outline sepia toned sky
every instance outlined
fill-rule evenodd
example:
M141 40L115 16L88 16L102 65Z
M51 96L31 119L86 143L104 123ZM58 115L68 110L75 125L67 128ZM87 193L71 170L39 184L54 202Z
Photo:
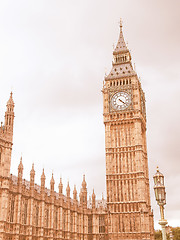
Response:
M180 106L180 74L179 70L180 62L180 0L153 0L149 1L137 0L47 0L7 0L0 3L0 118L3 122L7 99L12 89L15 103L14 143L12 157L11 172L17 176L17 167L22 153L24 168L24 178L29 179L29 172L34 161L36 173L36 181L39 185L43 166L46 174L46 184L48 188L52 172L54 173L56 189L61 175L64 185L64 194L68 179L72 190L75 183L79 191L83 174L86 174L88 193L92 194L93 187L98 198L102 195L106 196L105 185L105 155L102 96L101 91L105 74L111 70L113 45L117 42L119 34L119 24L120 16L123 20L123 32L132 56L136 71L140 77L146 96L147 120L147 136L151 189L151 201L154 212L155 228L159 228L158 221L160 219L159 210L155 202L154 197L152 178L158 165L165 178L167 201L165 216L169 224L173 226L180 226Z

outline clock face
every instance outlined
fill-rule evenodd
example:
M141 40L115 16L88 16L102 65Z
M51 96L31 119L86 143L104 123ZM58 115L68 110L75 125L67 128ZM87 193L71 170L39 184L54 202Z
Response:
M113 109L118 110L123 110L127 108L130 104L131 103L131 99L130 94L129 94L126 92L118 92L114 94L111 100L111 104L113 108Z

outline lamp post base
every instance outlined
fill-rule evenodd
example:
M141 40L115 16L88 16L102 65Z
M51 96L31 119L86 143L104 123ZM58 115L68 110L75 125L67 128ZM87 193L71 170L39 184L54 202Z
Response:
M162 238L163 240L167 240L166 235L166 229L165 229L167 222L168 221L164 219L160 219L162 220L159 220L159 224L161 225L162 229Z

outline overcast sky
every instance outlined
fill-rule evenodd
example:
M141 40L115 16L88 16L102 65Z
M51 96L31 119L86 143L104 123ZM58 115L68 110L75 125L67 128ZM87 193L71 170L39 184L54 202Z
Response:
M180 226L180 146L179 142L180 134L180 74L179 70L180 62L180 0L153 0L149 1L139 0L40 0L0 1L0 118L3 122L6 105L11 89L14 93L15 109L14 142L12 157L11 172L17 176L17 167L22 153L24 169L24 177L29 180L29 172L34 161L36 173L36 181L39 185L43 166L46 174L46 186L49 187L49 182L53 171L55 180L56 190L62 175L64 186L64 194L68 179L72 189L75 183L79 191L83 174L86 174L89 195L94 187L98 198L104 193L106 196L105 185L105 155L102 95L101 91L104 77L111 69L113 44L117 42L119 34L119 24L120 16L123 20L123 30L125 38L128 43L137 72L141 79L142 85L146 95L147 119L147 137L151 187L151 200L154 211L155 227L158 228L159 210L154 199L152 178L157 165L165 176L165 180L167 195L167 203L165 215L170 225Z

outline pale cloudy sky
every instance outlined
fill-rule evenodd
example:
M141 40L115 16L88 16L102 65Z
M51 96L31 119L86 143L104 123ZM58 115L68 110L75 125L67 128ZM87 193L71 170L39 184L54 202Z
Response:
M139 0L39 0L7 0L0 3L0 119L4 118L5 107L11 90L14 92L15 110L14 143L13 150L11 172L17 175L17 167L22 152L24 168L24 177L28 180L32 162L34 162L36 173L36 182L39 183L43 166L46 174L46 186L49 187L49 181L53 170L57 189L60 176L62 176L65 190L69 178L71 190L76 183L79 190L82 179L82 174L86 174L89 193L90 195L94 186L98 198L105 190L105 161L104 130L102 114L102 97L101 90L105 72L110 71L112 59L112 45L116 43L119 35L119 19L122 18L124 35L130 49L137 72L141 79L146 96L147 112L147 135L151 188L151 200L154 211L155 227L158 228L159 210L154 199L152 177L156 170L157 164L165 176L167 196L167 202L165 215L170 225L180 226L180 147L179 143L180 133L180 111L179 107L180 97L180 74L179 70L180 62L180 0L153 0L149 1Z

